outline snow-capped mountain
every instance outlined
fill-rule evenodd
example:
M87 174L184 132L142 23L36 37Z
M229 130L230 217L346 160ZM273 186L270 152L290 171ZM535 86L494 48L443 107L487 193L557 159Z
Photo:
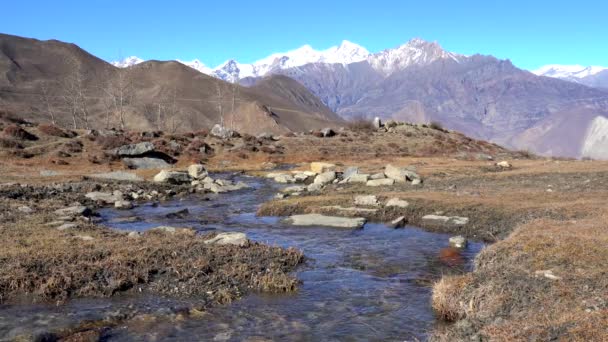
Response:
M604 70L608 70L608 67L594 66L570 65L547 65L531 72L537 75L557 78L569 80L574 81L590 76L595 75Z
M144 60L138 57L134 56L131 56L119 61L114 61L110 63L115 66L120 68L124 68L144 62Z
M183 61L178 59L176 61L192 68L202 73L207 74L211 74L213 70L205 65L205 64L201 62L197 59L195 59L191 61Z
M412 65L427 65L439 59L452 59L457 62L465 56L445 51L441 47L437 42L429 42L418 38L414 38L407 43L393 49L388 49L372 55L368 56L367 60L374 69L386 75L388 75L396 71L402 70Z

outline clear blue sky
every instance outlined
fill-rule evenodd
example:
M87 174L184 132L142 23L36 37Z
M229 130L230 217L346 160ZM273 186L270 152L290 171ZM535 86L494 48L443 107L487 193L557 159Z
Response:
M333 1L329 0L287 1L116 1L112 0L50 1L7 0L2 3L0 32L42 39L56 39L74 43L107 61L133 55L148 59L198 59L212 67L230 58L243 62L252 62L267 55L309 44L318 49L328 48L346 39L359 44L374 52L399 45L414 37L438 42L447 50L465 54L482 53L510 59L519 67L531 69L547 64L608 65L608 1L536 1L532 0L490 1L455 0L437 1Z

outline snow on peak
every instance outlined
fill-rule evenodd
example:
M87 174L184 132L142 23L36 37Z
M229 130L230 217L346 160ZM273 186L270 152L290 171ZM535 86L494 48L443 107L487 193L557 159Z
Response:
M114 61L110 63L115 66L120 68L124 68L128 67L144 62L144 60L136 56L131 56L118 61Z
M177 59L179 60L175 60L180 63L190 67L202 73L206 74L210 74L212 70L212 69L208 67L203 63L199 61L201 60L195 59L194 60L187 62L189 61L184 61Z
M458 62L464 56L446 51L436 42L429 42L416 37L404 44L393 49L388 49L372 55L368 59L369 63L377 70L387 75L397 71L402 70L412 65L427 65L439 59L452 59Z
M550 65L547 65L540 68L532 71L535 75L543 76L572 80L580 79L589 76L594 75L604 70L608 70L608 67L594 66L570 65L561 65L554 64Z

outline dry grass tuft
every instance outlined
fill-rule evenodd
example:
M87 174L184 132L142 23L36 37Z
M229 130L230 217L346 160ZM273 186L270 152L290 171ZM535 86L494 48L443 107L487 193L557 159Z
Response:
M72 138L76 136L75 132L63 129L53 124L42 124L38 126L38 131L45 135L64 138Z
M16 125L9 125L4 128L3 133L4 136L10 138L22 141L33 141L38 140L38 137L30 133L24 129Z
M460 299L461 293L465 287L471 282L471 278L470 274L465 276L444 276L433 286L432 301L432 307L440 318L449 321L453 321L464 318L466 315L466 306Z

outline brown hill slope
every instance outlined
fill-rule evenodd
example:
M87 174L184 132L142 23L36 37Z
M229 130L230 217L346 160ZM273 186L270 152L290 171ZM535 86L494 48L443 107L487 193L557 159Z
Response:
M250 133L259 133L266 130L274 132L299 131L334 125L341 120L301 85L284 77L279 81L269 80L258 87L246 88L215 79L177 62L149 61L127 69L119 69L73 45L54 40L42 41L0 34L0 105L3 109L35 121L55 121L60 125L81 128L123 127L133 129L159 129L173 131L196 130L208 128L221 121L220 108L226 123Z

